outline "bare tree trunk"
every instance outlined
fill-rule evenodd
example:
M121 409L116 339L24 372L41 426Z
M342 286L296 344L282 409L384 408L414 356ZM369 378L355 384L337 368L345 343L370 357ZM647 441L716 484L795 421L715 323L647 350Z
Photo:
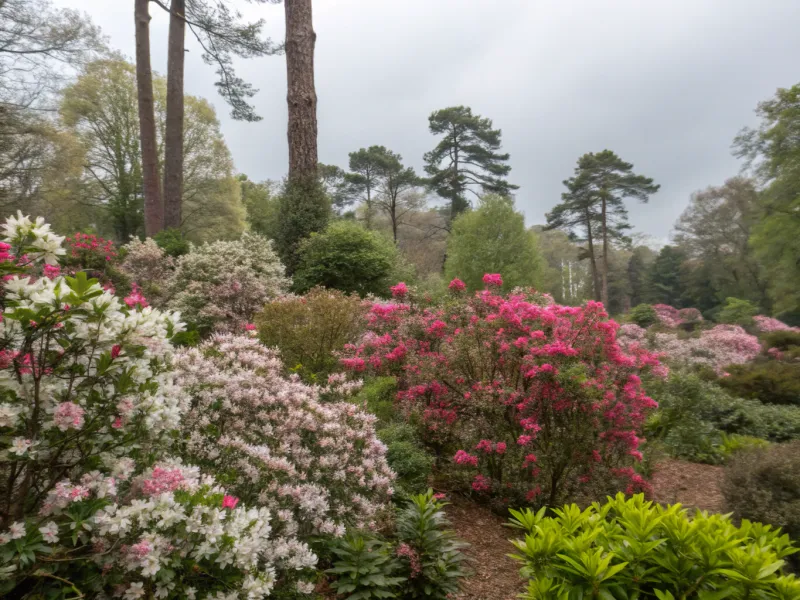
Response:
M594 247L590 216L587 211L586 218L587 237L593 288L593 296L595 300L600 300L601 295L599 278Z
M607 214L606 213L607 208L607 204L605 196L602 197L602 212L603 242L603 260L602 281L601 300L607 311L608 308L608 303L609 299L608 292L608 239Z
M170 8L170 23L168 47L167 96L165 134L164 188L164 228L180 228L182 221L183 165L184 159L184 79L185 57L184 49L185 31L185 0L172 0Z
M149 0L135 0L135 28L137 89L142 157L145 233L151 237L163 229L164 221L164 209L161 195L155 122L152 74L150 59L149 23Z
M289 166L289 179L295 179L316 176L318 162L316 109L317 103L314 80L314 51L316 35L313 29L311 0L285 0L287 81Z

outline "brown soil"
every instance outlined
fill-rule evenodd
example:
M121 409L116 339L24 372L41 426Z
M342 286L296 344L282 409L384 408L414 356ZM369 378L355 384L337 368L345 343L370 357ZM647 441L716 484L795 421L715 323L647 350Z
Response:
M724 468L719 466L700 464L671 459L667 459L658 464L652 480L655 500L664 504L673 504L678 502L689 508L694 508L715 512L725 512L724 498L721 491Z
M453 495L451 505L446 508L449 519L460 538L471 545L464 551L470 558L469 567L472 573L465 583L463 591L456 598L460 600L515 600L523 588L523 581L519 576L519 564L506 555L515 550L508 540L514 532L503 526L504 520L487 508L476 504L464 498Z

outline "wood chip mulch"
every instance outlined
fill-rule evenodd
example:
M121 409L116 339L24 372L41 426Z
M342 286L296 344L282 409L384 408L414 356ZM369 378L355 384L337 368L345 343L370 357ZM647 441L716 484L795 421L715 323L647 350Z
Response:
M466 579L463 591L455 597L459 600L515 600L524 587L524 582L519 575L519 564L506 555L515 551L508 539L514 536L515 531L503 526L504 520L488 508L476 504L454 494L449 500L453 503L445 508L454 529L462 540L471 545L464 551L470 558L468 565L473 574Z
M665 504L681 503L684 507L723 513L726 512L724 498L721 491L724 474L724 467L694 463L671 459L667 459L658 464L652 479L654 490L654 497L656 501Z

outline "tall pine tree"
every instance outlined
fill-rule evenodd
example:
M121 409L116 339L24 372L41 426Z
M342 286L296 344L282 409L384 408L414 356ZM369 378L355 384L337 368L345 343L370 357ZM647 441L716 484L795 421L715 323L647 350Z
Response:
M624 234L629 227L624 199L634 198L646 203L651 195L657 192L660 186L647 177L633 173L633 165L624 161L609 149L598 153L587 153L580 158L573 177L565 183L569 190L561 204L551 212L565 221L574 220L577 216L590 225L587 229L591 237L592 231L591 222L595 220L602 245L602 268L600 272L600 300L607 305L609 297L608 287L609 253L613 241L620 240L628 242ZM597 295L597 267L593 239L588 250L594 265L595 291Z
M433 112L429 118L429 128L432 134L444 136L436 147L424 155L426 173L430 176L429 185L437 194L450 201L450 220L469 208L470 202L467 196L468 190L478 197L487 193L495 193L506 196L519 187L505 180L512 168L507 163L510 157L509 153L501 153L501 130L492 128L492 120L472 114L471 107L455 106Z

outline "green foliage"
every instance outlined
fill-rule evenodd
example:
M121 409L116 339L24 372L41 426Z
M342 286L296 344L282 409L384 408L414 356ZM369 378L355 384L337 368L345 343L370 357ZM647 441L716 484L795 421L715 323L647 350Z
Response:
M800 347L800 331L784 330L780 330L763 334L762 338L765 348L777 348L781 351L790 351L795 348Z
M737 518L762 521L784 529L795 540L800 540L800 440L786 444L776 445L740 453L726 466L723 491L727 505L734 513Z
M642 328L646 328L658 321L658 317L656 312L650 304L639 304L630 310L626 318L627 321L634 323Z
M249 180L246 175L240 174L238 178L240 185L242 202L246 210L246 218L251 230L270 239L276 239L278 228L278 216L280 199L273 194L270 182L257 183Z
M460 552L466 545L457 539L443 511L444 504L435 499L432 490L412 496L404 508L398 511L396 523L396 539L389 542L372 537L368 538L358 535L351 535L342 540L334 541L330 549L337 559L327 573L337 578L330 586L347 600L365 600L389 598L445 600L458 591L460 581L466 573L462 565L466 557Z
M301 243L313 233L324 231L328 223L331 211L329 199L320 181L315 177L289 180L285 184L279 199L275 236L276 247L288 274L292 275L302 261ZM308 285L305 290L318 284L325 285L322 281ZM327 284L326 287L336 287Z
M387 425L395 420L395 412L394 405L397 392L397 380L393 377L373 377L366 380L362 388L354 398L353 402L359 404L368 412L377 416L381 425Z
M517 286L538 287L543 279L544 266L535 234L525 228L523 215L515 210L512 199L494 195L481 197L479 209L463 214L454 221L447 243L447 258L445 266L446 279L461 278L470 290L483 288L482 276L487 273L502 273L505 288L510 290Z
M397 516L397 537L402 543L398 550L407 545L413 554L404 556L408 578L403 598L415 599L446 600L459 591L460 581L466 574L463 564L466 559L461 550L467 545L457 539L443 510L444 504L435 499L431 489L424 494L413 496L404 508L400 510Z
M645 433L650 447L660 446L673 456L695 461L716 464L723 462L730 455L726 448L726 435L746 436L777 442L800 439L800 408L792 406L777 406L765 405L757 401L733 397L728 394L716 383L704 380L697 375L674 373L665 381L654 380L647 384L649 394L659 403L659 410L647 422ZM728 447L734 443L729 436Z
M429 118L429 127L431 134L444 136L434 149L424 155L426 173L430 176L429 185L438 195L450 201L450 220L469 209L468 191L478 190L482 193L494 193L507 196L520 186L510 184L506 179L512 167L508 166L509 154L500 152L501 144L501 130L492 128L492 120L473 114L470 107L456 106L434 111Z
M267 304L255 319L260 340L269 347L277 347L287 368L300 374L303 379L310 382L323 381L338 368L338 360L334 353L342 349L345 344L355 342L362 329L362 320L365 310L359 297L345 294L337 290L329 290L314 287L307 295L301 297L291 296L281 297Z
M397 597L397 589L403 582L403 577L394 576L399 570L399 560L393 555L391 545L387 542L376 539L365 538L359 535L350 535L333 543L330 549L336 558L333 567L325 572L337 578L330 586L340 595L348 600L371 600Z
M687 258L684 250L670 245L663 247L651 265L647 275L646 296L651 302L656 304L661 303L676 307L683 307L685 303L686 289L682 274L682 267Z
M759 307L749 301L737 298L729 297L717 315L717 321L721 323L740 325L740 326L747 327L753 324L753 317L759 313Z
M512 511L511 527L524 531L524 539L511 540L518 552L511 556L523 564L522 574L530 579L527 591L521 597L527 600L597 598L605 600L698 598L706 600L760 598L788 599L800 597L800 581L784 573L787 557L798 550L791 546L789 537L768 526L745 521L738 528L725 516L699 513L691 517L680 505L664 506L647 502L641 494L627 498L621 493L601 505L596 502L584 510L573 504L553 511L554 517L545 517L545 511Z
M722 433L722 451L726 459L730 459L733 455L743 451L769 447L770 443L766 440L757 437L734 434L729 435Z
M387 445L386 458L390 466L397 476L395 487L402 495L417 494L427 489L434 462L433 456L425 450L417 439L391 439L398 433L397 428L402 426L394 425L378 431L376 436Z
M171 228L160 231L152 237L159 247L163 249L165 254L175 258L186 254L190 251L191 247L190 243L186 240L182 233L179 229Z
M800 407L800 363L771 360L770 361L749 363L742 365L731 365L728 369L729 376L720 379L720 384L733 395L759 400L766 404L788 404Z
M294 282L295 289L301 293L317 285L363 296L370 294L387 295L400 264L398 251L392 242L379 234L365 229L357 223L350 221L338 221L330 224L325 231L312 234L299 245Z

